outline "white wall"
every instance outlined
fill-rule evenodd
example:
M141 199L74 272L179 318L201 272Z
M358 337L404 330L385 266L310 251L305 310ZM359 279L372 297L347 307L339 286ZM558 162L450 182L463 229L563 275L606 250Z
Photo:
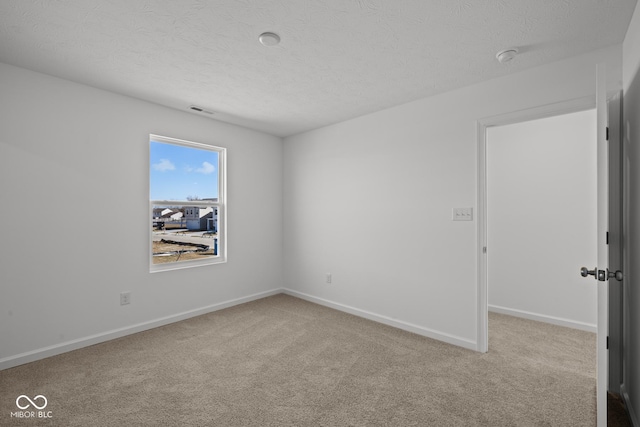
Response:
M177 315L199 309L210 310L219 304L282 288L282 139L268 135L0 63L0 194L3 200L0 219L0 369L46 355L123 334L161 322L175 320ZM228 263L150 275L148 263L149 238L148 225L148 138L150 133L228 147ZM119 306L119 292L131 291L131 305ZM104 217L103 212L119 212Z
M588 330L595 332L597 320L597 306L596 281L583 279L578 273L581 265L593 269L597 263L597 241L594 231L597 227L596 205L596 118L595 109L575 113L495 127L487 128L487 198L488 294L490 310Z
M595 64L600 61L608 62L610 87L621 87L621 46L616 46L403 105L285 139L284 156L285 284L296 294L471 348L477 348L477 222L451 222L452 207L475 207L477 195L477 155L476 120L487 117L595 94ZM333 273L333 284L325 284L325 272Z
M624 251L623 312L624 349L623 358L623 372L624 384L622 389L636 425L640 425L640 347L640 261L640 190L640 130L640 66L640 7L636 6L632 20L623 44L623 88L624 92L623 107L623 138L624 208L623 219L625 231Z

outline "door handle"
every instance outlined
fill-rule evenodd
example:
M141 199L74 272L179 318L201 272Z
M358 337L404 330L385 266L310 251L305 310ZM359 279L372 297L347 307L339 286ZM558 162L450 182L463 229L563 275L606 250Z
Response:
M588 270L588 268L584 267L583 266L580 270L580 273L582 277L586 277L589 275L593 275L595 279L597 272L597 268L595 268L592 270Z
M619 270L612 272L608 270L608 278L614 278L618 281L622 281L623 279L623 273Z
M604 281L611 278L615 278L618 282L623 280L623 273L619 270L612 272L607 269L606 276L604 270L599 270L595 267L592 271L585 267L580 268L580 273L582 277L586 277L590 275L594 276L597 280Z

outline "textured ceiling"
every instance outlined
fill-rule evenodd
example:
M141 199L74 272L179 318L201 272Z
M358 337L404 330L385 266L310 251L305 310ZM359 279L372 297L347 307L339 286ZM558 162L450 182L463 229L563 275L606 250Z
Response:
M63 0L0 0L0 61L184 110L193 104L215 111L215 118L284 137L410 101L621 42L624 36L637 0ZM522 53L512 61L502 65L495 60L495 52L514 45ZM258 35L268 30L278 33L282 40L279 46L265 47L257 42Z

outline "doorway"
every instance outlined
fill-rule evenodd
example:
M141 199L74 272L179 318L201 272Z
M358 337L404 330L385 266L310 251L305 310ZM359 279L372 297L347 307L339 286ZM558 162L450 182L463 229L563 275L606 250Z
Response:
M619 392L622 375L622 351L620 340L622 335L621 302L622 291L620 282L605 279L608 266L610 278L613 271L617 273L622 269L622 241L621 237L622 209L620 129L621 93L617 91L604 94L604 74L598 65L598 111L597 140L598 150L597 159L598 171L605 171L605 178L598 172L598 194L605 194L605 200L598 199L598 203L592 208L600 211L605 205L609 212L598 213L598 286L597 346L598 354L598 424L606 423L607 391ZM491 250L487 242L487 132L489 128L593 109L596 100L593 96L482 119L477 122L478 162L478 216L478 245L477 352L488 352L488 255ZM544 280L546 276L546 265L534 265L526 271L518 273L534 275ZM608 249L608 259L600 254L602 246ZM599 276L603 270L605 275L604 285ZM606 119L608 109L608 126Z
M489 128L553 117L593 109L595 105L595 98L590 96L559 103L546 105L534 108L482 119L477 122L478 182L477 200L478 220L477 235L478 249L477 253L478 277L477 310L477 341L476 350L480 352L488 352L488 254L491 250L487 241L487 134ZM544 266L535 264L534 258L526 270L518 273L520 275L534 275L543 280L545 276Z
M597 226L595 186L597 182L596 169L596 110L591 109L486 128L486 168L487 282L489 311L594 332L597 324L597 287L584 280L577 273L582 265L597 265L597 240L594 232Z
M578 273L582 264L598 264L598 196L594 190L598 185L597 118L593 100L586 99L544 107L479 122L479 186L479 242L483 245L479 264L481 273L479 288L485 299L482 307L485 324L479 323L479 346L484 345L483 351L489 351L489 311L591 332L568 339L560 335L569 329L548 329L543 333L536 333L537 338L554 344L538 355L544 360L554 360L560 345L570 342L587 343L594 353L581 364L583 376L596 378L595 350L596 330L600 338L598 310L599 288L591 282L584 282ZM536 353L543 345L527 341L525 352ZM566 354L573 354L582 347L578 345ZM491 323L502 321L494 316Z

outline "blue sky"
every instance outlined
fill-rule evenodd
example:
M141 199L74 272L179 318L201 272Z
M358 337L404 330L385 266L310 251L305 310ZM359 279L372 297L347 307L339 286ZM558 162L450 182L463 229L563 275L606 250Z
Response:
M150 145L150 200L181 200L186 201L188 197L197 197L201 199L218 197L218 152L152 141Z

